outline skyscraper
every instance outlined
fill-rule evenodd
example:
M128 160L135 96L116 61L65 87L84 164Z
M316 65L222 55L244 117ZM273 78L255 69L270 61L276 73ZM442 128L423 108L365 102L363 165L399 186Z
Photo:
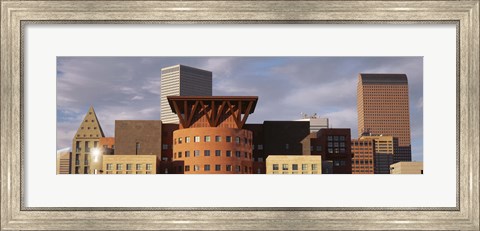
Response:
M166 96L212 96L212 72L191 67L183 65L173 65L175 66L166 67L161 69L161 119L163 123L179 123L177 115L173 114Z
M406 74L359 74L357 89L358 132L359 137L365 132L370 133L391 136L398 138L398 146L395 147L394 154L394 162L403 161L411 161L410 115L409 108L408 80Z

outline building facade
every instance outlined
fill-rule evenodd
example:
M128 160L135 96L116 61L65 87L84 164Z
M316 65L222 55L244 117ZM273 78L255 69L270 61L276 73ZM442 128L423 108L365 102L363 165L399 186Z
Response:
M155 155L104 155L103 158L103 166L104 174L156 174L157 165L156 167L157 160Z
M351 145L352 155L352 174L374 174L374 164L375 144L374 140L370 139L352 139Z
M71 162L71 174L94 174L99 172L102 167L101 158L99 158L100 153L99 146L100 138L104 138L105 136L99 122L93 107L91 106L88 111L78 129L73 139L71 153L72 151Z
M297 155L269 155L266 160L266 174L322 174L322 160L321 156Z
M365 132L377 134L381 134L398 138L398 144L394 158L394 161L411 161L411 144L409 104L408 81L406 74L359 74L357 89L358 133L359 137Z
M253 113L258 98L251 96L167 96L172 111L177 114L179 121L179 129L173 132L173 164L175 173L194 174L249 174L253 173L252 139L252 132L243 128L247 119L249 114Z
M183 65L173 65L175 66L166 67L161 69L161 119L163 123L179 123L177 116L171 111L167 96L212 96L212 72Z
M70 174L71 168L70 166L71 162L71 153L69 149L68 148L66 149L57 151L56 173L57 174Z
M396 163L391 165L390 168L390 174L423 174L423 162L398 162Z

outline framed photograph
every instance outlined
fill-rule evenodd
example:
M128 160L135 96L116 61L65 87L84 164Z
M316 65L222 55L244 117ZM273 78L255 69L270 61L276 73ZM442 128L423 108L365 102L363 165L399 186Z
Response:
M479 230L479 94L480 90L479 53L479 1L111 1L1 1L1 230L188 230L211 229L240 230L437 230ZM178 83L178 89L168 81L184 75L199 81ZM391 149L392 155L379 155L379 148Z

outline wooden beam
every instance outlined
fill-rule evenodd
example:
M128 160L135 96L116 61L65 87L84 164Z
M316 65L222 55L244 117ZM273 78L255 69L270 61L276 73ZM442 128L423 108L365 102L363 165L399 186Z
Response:
M245 112L240 124L241 124L241 127L238 127L241 129L245 124L248 117L253 106L253 101L250 101L249 100L248 105Z
M198 101L200 102L201 108L203 113L207 119L207 122L208 120L210 126L213 127L214 127L213 125L213 121L211 116L209 115L208 114L207 110L208 106L207 104L206 106L202 100ZM212 111L211 109L210 111Z
M174 101L170 101L172 102L177 115L181 124L184 129L185 127L185 122L182 116L181 115L181 111L180 113L179 107L177 103L177 101L173 100Z
M240 127L239 121L240 122L236 114L235 115L234 106L229 102L231 101L227 101L227 103L229 107L229 109L234 120L238 128L239 127Z
M188 127L190 127L192 121L195 114L196 109L199 103L199 102L197 99L194 104L190 110L189 113L190 113L188 118L187 123Z
M220 118L224 113L221 112L224 110L224 109L226 105L226 101L223 101L221 105L220 106L217 111L214 125L215 127L218 126L218 125Z

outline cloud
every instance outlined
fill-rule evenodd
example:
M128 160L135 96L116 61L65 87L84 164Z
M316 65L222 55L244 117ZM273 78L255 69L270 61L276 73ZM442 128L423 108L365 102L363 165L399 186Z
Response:
M300 112L311 114L316 113L320 116L329 118L334 127L352 128L352 137L356 137L357 124L356 105L356 87L358 73L407 73L409 84L412 137L414 156L421 159L423 155L423 71L423 61L421 57L57 57L57 148L69 147L73 136L89 106L93 105L105 133L109 136L114 136L114 121L124 119L160 119L160 70L164 67L181 64L211 71L213 75L213 95L254 95L259 97L256 109L247 122L252 123L261 123L265 120L295 120L301 117Z

